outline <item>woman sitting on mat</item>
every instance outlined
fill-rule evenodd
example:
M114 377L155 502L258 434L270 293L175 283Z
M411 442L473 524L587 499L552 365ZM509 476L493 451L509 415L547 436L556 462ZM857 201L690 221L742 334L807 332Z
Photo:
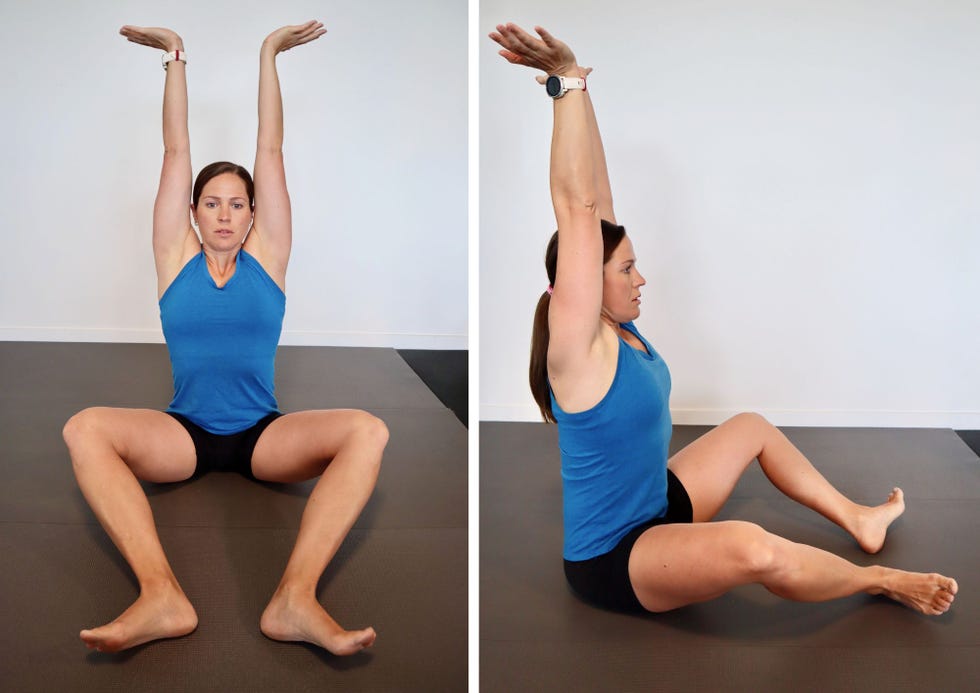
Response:
M135 573L140 586L139 599L111 623L79 634L89 648L113 652L156 639L187 635L197 627L197 616L171 569L158 537L148 501L138 481L177 482L211 469L232 470L262 481L294 483L320 476L308 500L295 545L282 578L261 618L261 632L274 640L310 642L337 654L350 654L370 646L376 637L373 628L347 632L317 603L316 584L373 491L388 433L384 423L366 412L350 410L310 411L280 415L273 392L274 359L285 309L285 275L291 247L291 213L284 173L282 103L275 62L277 54L321 37L323 24L314 21L275 30L261 47L258 103L259 121L253 183L246 169L223 161L203 168L192 191L184 44L175 32L162 28L123 27L120 33L133 42L163 50L166 71L163 116L164 160L153 220L153 242L161 317L173 368L175 396L167 412L97 407L84 410L70 419L63 430L79 487L97 517Z
M668 405L670 378L665 362L635 328L643 285L630 240L616 224L604 153L585 79L591 70L579 67L570 48L536 26L537 38L510 23L490 34L507 61L544 71L550 77L537 77L554 99L554 125L551 155L551 191L558 228L545 253L549 287L539 301L535 317L530 373L531 387L544 419L558 423L563 481L565 574L573 590L589 603L613 609L661 612L717 597L742 584L759 583L778 596L799 601L823 601L863 592L884 595L929 615L947 612L958 588L955 580L936 574L912 573L878 566L859 567L831 553L778 537L749 522L711 522L750 462L757 457L765 474L781 492L839 524L869 554L881 550L889 524L905 510L902 491L895 488L886 502L873 508L856 504L839 493L779 431L758 414L738 414L668 459L671 420Z

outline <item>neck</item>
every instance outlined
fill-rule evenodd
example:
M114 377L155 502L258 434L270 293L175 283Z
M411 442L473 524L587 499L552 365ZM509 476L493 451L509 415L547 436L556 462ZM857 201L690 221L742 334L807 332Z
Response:
M621 327L619 322L615 320L603 311L600 315L600 320L607 325L613 329L617 334L621 334L623 331Z
M240 248L226 251L217 251L203 246L203 251L205 255L208 266L221 276L225 275L234 269L237 256Z

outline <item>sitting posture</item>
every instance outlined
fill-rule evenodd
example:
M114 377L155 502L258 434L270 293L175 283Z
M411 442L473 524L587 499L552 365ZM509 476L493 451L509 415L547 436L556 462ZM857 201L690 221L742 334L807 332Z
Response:
M120 33L133 42L163 50L166 73L163 114L164 161L153 217L153 244L161 318L173 368L175 395L167 411L106 408L89 408L70 418L63 431L79 486L94 513L137 576L140 597L112 623L80 633L87 647L110 653L157 639L186 635L197 627L197 614L180 587L161 546L141 480L160 483L181 481L212 469L234 471L262 481L293 483L320 476L307 502L296 543L281 580L261 618L261 632L276 640L309 642L341 655L356 652L374 643L374 629L346 631L320 606L315 593L318 580L366 503L375 485L388 435L385 423L363 411L339 410L280 413L273 392L273 368L285 307L285 279L291 244L291 214L283 162L283 116L275 56L326 33L319 22L280 28L267 37L261 47L258 104L259 120L254 180L243 167L220 161L202 169L193 187L187 121L186 56L181 38L169 29L124 26Z
M843 527L868 554L881 550L889 525L905 510L902 491L894 488L886 502L873 508L853 503L830 484L780 431L758 414L738 414L667 459L672 426L668 402L671 383L666 363L632 323L640 314L640 290L645 283L624 228L616 224L604 153L586 80L591 70L579 66L570 48L539 27L536 37L509 23L490 34L506 61L544 71L538 78L554 101L554 124L551 154L551 192L558 230L547 247L545 264L550 285L539 301L535 317L530 373L531 388L545 420L558 422L563 485L565 574L573 590L586 601L606 608L662 612L720 596L740 584L759 583L780 597L817 603L862 592L887 596L926 614L942 614L950 608L958 588L954 579L937 574L912 573L880 566L860 567L824 550L786 540L746 521L712 521L746 468L756 457L767 477L783 493Z

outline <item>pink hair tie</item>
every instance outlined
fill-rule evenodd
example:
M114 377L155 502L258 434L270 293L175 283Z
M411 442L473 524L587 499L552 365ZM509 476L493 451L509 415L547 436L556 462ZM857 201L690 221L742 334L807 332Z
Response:
M553 293L553 286L549 284L546 290L549 295L552 295Z

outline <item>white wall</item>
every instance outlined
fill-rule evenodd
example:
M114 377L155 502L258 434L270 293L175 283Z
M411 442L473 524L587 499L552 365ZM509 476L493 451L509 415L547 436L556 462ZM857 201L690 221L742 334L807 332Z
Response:
M932 2L926 0L813 2L715 0L662 2L516 1L484 0L481 4L481 30L510 19L528 28L539 22L572 46L581 64L596 67L589 83L606 147L617 214L633 239L647 283L639 326L665 357L673 373L672 410L677 423L715 423L740 410L760 410L778 424L980 427L980 83L980 2ZM496 43L481 37L480 257L481 419L539 420L525 380L533 307L546 284L542 253L554 225L547 184L551 105L529 70L511 66L495 55Z
M152 207L162 158L160 118L164 80L159 51L129 43L116 32L124 24L170 26L183 36L187 52L193 173L212 161L226 158L253 168L258 57L261 40L278 26L319 18L329 34L278 57L285 112L285 158L294 216L294 249L287 279L287 309L282 343L437 348L467 348L467 219L466 0L413 0L409 8L397 0L318 2L288 0L266 3L177 0L79 2L58 0L43 3L5 2L0 6L0 42L11 59L0 73L5 165L0 172L0 236L4 253L0 275L0 340L161 341L150 240Z

